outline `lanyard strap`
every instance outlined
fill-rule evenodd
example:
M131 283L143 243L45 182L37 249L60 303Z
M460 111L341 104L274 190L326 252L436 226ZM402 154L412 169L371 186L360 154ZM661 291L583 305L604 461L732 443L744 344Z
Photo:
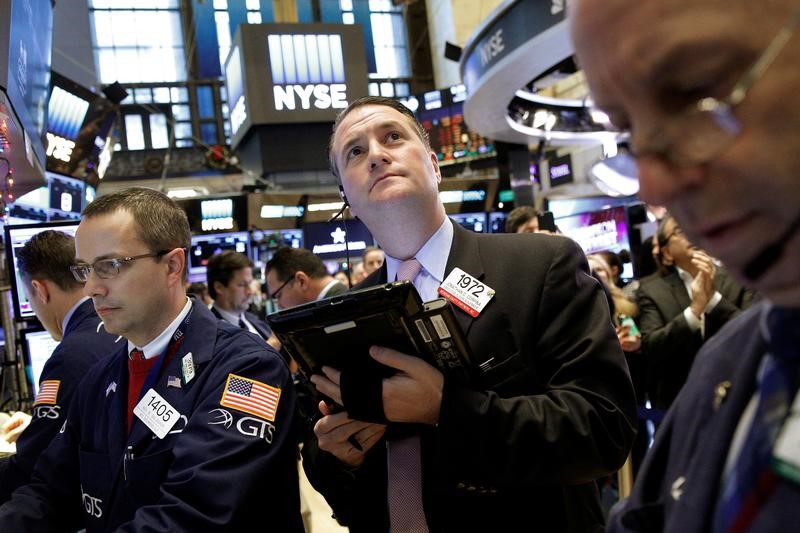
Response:
M185 339L185 332L188 327L189 322L194 306L192 306L188 314L175 331L165 351L158 357L153 366L148 373L145 381L139 393L138 403L147 392L155 387L156 382L160 376L164 364L171 360L182 344Z

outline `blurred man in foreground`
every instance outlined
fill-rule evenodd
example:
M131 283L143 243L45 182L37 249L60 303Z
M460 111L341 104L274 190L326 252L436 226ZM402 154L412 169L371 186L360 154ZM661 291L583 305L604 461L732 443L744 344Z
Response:
M731 322L701 349L686 384L667 416L628 501L611 518L612 531L672 531L676 532L787 531L800 523L798 419L786 417L797 395L800 367L800 152L800 83L796 72L800 59L800 8L795 0L746 1L742 0L579 0L571 4L572 32L578 56L598 107L606 111L617 127L630 130L633 151L638 159L642 200L666 206L692 241L723 261L731 274L767 299Z

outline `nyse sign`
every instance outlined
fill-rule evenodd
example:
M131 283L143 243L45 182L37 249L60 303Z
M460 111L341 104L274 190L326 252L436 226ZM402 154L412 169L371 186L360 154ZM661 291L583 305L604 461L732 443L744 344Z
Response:
M343 48L341 36L334 34L286 34L268 36L269 59L273 85L274 109L278 111L288 110L335 109L344 109L347 105Z
M275 109L279 111L286 110L295 110L299 100L299 108L305 110L311 109L312 105L318 109L343 109L347 107L346 84L315 84L300 85L277 86L273 87Z

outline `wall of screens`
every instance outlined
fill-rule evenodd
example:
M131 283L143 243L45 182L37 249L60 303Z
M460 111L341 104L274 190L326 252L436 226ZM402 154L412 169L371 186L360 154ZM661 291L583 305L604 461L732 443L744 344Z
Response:
M403 100L406 105L415 112L417 118L428 133L432 149L437 155L440 165L447 165L496 156L496 151L493 142L470 129L464 121L463 103L466 99L466 90L462 84L442 90L432 91Z

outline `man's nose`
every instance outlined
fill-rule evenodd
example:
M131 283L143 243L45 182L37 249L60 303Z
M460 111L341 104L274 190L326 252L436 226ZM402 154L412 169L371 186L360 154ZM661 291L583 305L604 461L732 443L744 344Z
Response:
M678 165L670 163L660 155L642 155L638 160L640 190L639 195L643 201L657 205L664 205L668 207L672 200L687 190L699 185L704 180L704 170L703 165Z

